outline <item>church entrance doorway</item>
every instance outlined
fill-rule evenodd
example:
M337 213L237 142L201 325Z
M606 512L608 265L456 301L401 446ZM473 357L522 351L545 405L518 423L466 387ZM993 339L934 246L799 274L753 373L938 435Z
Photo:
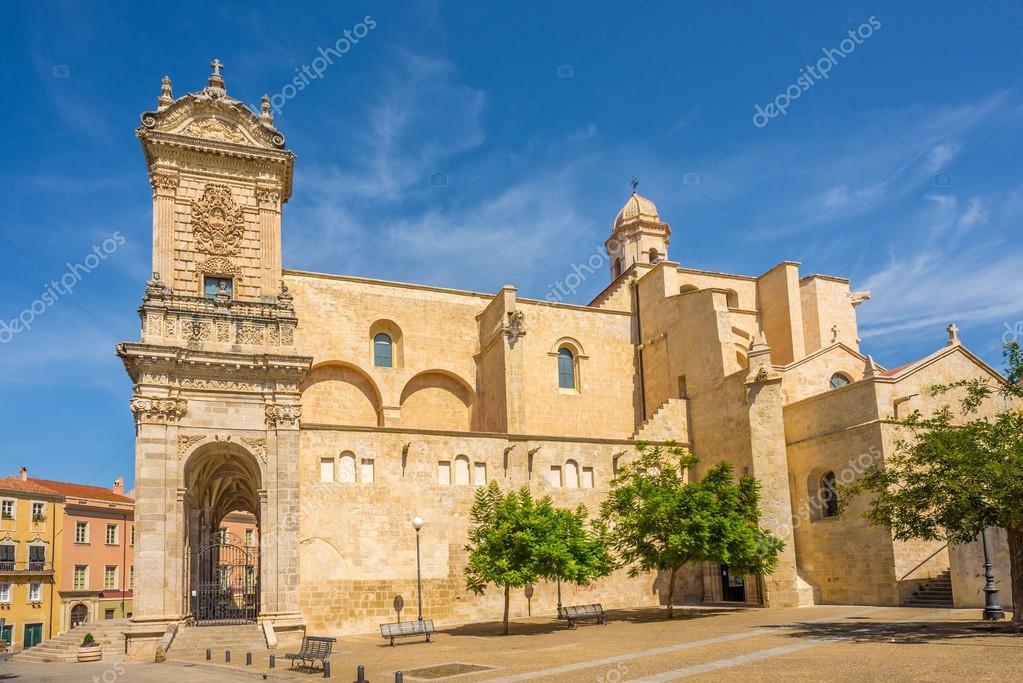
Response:
M744 580L742 576L731 574L727 565L720 565L722 584L722 600L728 602L745 602L746 598Z

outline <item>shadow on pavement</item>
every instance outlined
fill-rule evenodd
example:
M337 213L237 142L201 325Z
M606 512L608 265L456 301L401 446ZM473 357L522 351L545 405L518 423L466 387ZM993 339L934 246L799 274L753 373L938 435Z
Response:
M889 622L866 623L860 621L853 623L809 623L797 624L794 629L791 625L778 625L766 628L780 628L793 629L785 636L801 639L840 639L854 643L894 642L901 644L930 644L1002 636L1006 642L983 642L984 647L1019 647L1021 643L1018 639L1006 638L1017 634L1007 631L1004 625L993 625L975 621L942 621L893 623Z

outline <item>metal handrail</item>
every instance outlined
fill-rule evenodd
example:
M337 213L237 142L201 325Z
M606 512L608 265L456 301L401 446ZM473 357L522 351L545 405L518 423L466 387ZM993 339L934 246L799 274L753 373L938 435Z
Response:
M949 543L946 543L941 547L934 551L934 552L899 579L899 581L905 580L908 576L914 572L929 561L940 552L948 547Z

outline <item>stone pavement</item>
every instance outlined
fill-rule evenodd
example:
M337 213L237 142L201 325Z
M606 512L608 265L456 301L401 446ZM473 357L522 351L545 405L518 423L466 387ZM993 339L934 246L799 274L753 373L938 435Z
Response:
M462 625L442 630L431 645L410 638L392 649L376 634L340 638L333 661L333 680L352 682L357 664L365 665L369 682L391 683L396 669L405 670L408 683L424 680L500 683L516 683L520 681L617 683L622 680L649 683L688 679L704 681L971 681L1018 680L1023 667L1023 638L994 630L979 620L980 611L848 606L820 606L798 609L685 608L686 617L667 622L659 609L612 610L608 626L584 625L572 630L546 617L513 621L511 636L501 637L496 623ZM0 680L33 681L186 681L190 682L248 680L323 680L319 672L288 672L284 660L271 672L259 657L251 668L237 665L130 664L115 676L110 662L97 665L0 663ZM462 664L490 668L460 674ZM235 662L244 662L244 653L231 653ZM440 667L414 676L414 669Z

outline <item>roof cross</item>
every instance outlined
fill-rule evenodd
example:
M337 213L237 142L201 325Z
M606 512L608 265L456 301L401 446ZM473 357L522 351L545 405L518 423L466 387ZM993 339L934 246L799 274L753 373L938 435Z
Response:
M633 193L636 193L637 188L639 183L638 179L634 176L631 181L630 183L632 188Z
M213 69L213 75L220 76L220 71L224 66L220 60L215 58L210 64Z

